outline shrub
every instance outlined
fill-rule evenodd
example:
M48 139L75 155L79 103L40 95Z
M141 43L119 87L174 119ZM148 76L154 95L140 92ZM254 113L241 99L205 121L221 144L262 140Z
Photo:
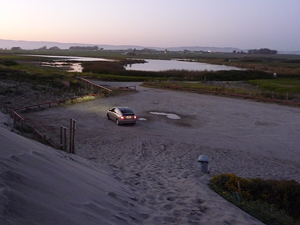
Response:
M259 178L247 179L238 177L234 174L221 174L213 176L210 181L212 185L225 191L231 193L235 196L238 196L239 202L245 201L252 202L258 202L269 205L270 210L272 208L278 211L282 211L295 220L300 220L300 184L293 180L264 180Z
M0 64L4 65L5 66L14 66L18 65L18 63L12 60L0 60Z

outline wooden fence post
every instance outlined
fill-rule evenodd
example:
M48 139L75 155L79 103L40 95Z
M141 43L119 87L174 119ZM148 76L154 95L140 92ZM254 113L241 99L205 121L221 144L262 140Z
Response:
M70 119L70 133L69 148L69 153L75 154L75 147L74 142L75 136L76 124L76 120L72 119Z
M75 154L75 138L76 124L76 120L73 119L73 130L72 135L73 133L72 142L73 146L72 147L72 153Z
M61 126L60 129L60 149L64 151L68 150L67 149L67 136L66 134L67 128L63 126Z
M22 117L21 122L21 131L23 134L24 130L24 119Z
M69 142L69 153L72 153L72 129L73 131L72 126L73 126L72 119L70 119L70 127Z

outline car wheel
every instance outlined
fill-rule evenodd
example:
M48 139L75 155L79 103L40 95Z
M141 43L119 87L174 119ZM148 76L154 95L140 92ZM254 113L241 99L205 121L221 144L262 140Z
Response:
M119 121L120 120L116 119L116 124L119 125L120 125Z

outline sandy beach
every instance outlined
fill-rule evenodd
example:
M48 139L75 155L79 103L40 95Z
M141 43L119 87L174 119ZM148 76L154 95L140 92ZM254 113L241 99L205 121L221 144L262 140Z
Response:
M257 177L269 179L293 179L300 182L300 109L281 105L230 98L140 87L138 83L113 83L97 81L99 85L114 86L123 86L136 85L137 91L78 104L53 108L22 114L30 124L34 124L38 130L58 143L60 126L68 127L70 118L76 119L75 149L76 155L72 155L46 147L36 142L17 135L10 131L11 122L7 115L1 114L1 172L1 202L5 203L0 212L3 224L52 224L56 215L63 219L64 223L58 222L54 224L262 224L255 219L221 198L206 185L213 174L232 173L242 177ZM136 113L139 119L134 126L119 126L106 118L106 111L113 106L128 106ZM197 158L203 154L209 157L209 174L202 173L198 166ZM5 175L8 171L16 171L21 176L30 176L35 185L26 186L27 182ZM24 195L23 189L31 193L27 199L21 198L22 204L29 206L20 208L21 203L10 198L14 194ZM57 212L57 205L70 207L74 213L67 211ZM73 194L62 195L58 193L71 187ZM174 119L156 113L174 114L180 118ZM90 193L85 196L79 196L81 192ZM34 200L36 208L29 208ZM42 181L50 180L48 186ZM42 201L36 201L41 197Z

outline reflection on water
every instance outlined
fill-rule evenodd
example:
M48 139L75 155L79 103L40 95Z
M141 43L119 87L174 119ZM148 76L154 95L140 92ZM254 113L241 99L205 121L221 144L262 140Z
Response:
M156 112L150 112L150 114L160 115L167 116L167 118L172 119L181 119L178 115L170 113Z
M80 72L81 74L83 67L82 69L81 63L74 63L58 62L42 62L41 66L46 66L58 68L65 70L68 72Z
M71 62L68 61L79 61L83 62L92 61L116 61L114 60L102 58L81 57L71 56L65 56L45 55L26 55L29 56L36 56L41 57L54 58L53 61L54 62L42 62L42 66L46 66L60 68L65 70L69 72L82 72L83 68L80 62L77 63Z
M147 63L144 63L132 64L125 66L126 70L130 70L151 71L157 71L176 70L180 70L199 71L209 71L230 70L242 70L238 68L222 65L218 65L203 63L186 61L172 60L150 60L146 59Z
M68 72L82 72L83 68L81 64L82 63L73 63L71 66L71 70L68 70Z
M102 58L83 57L71 56L64 56L48 55L26 55L29 56L34 56L50 58L55 58L54 61L116 61L114 60Z
M69 63L63 62L43 62L42 61L41 66L46 66L51 67L60 68L67 71L68 72L82 72L83 68L81 65L81 63L71 63L67 62Z

